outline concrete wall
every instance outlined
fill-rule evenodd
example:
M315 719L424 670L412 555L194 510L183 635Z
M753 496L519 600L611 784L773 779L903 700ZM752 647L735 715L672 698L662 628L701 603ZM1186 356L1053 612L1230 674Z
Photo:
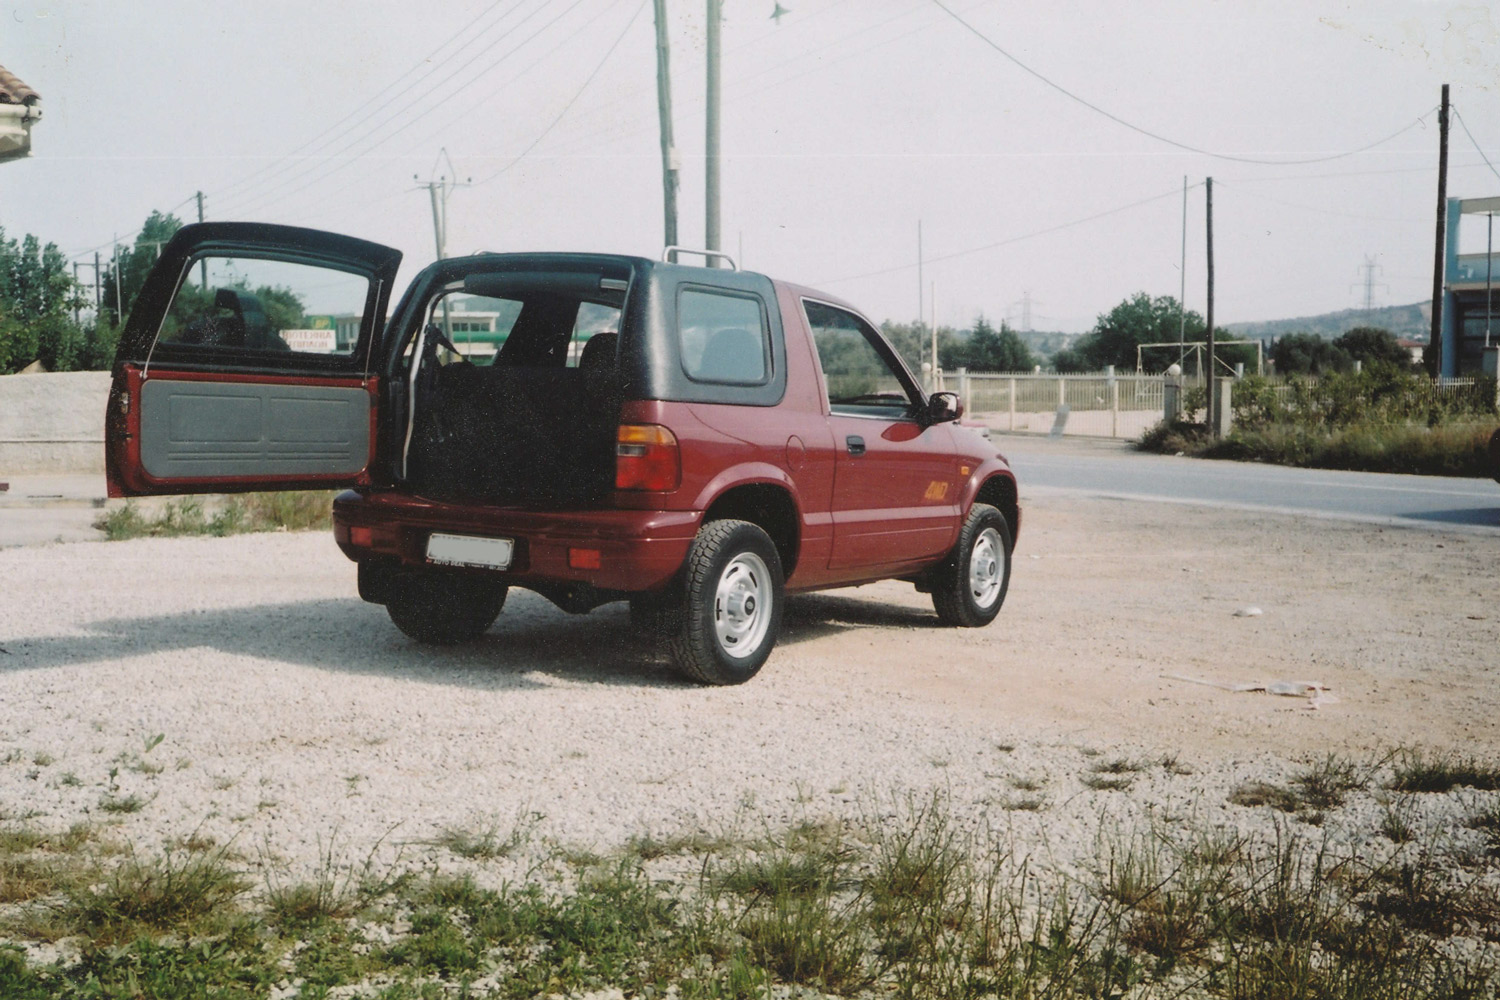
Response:
M104 464L103 431L110 376L108 372L71 372L0 376L0 479L5 475L89 473L103 473Z

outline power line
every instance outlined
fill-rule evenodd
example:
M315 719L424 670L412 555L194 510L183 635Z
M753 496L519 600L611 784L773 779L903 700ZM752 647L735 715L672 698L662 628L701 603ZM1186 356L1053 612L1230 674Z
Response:
M415 64L330 126L279 158L267 170L247 175L214 193L223 197L249 184L269 183L276 175L297 162L293 158L304 151L312 151L327 145L351 131L378 112L378 108L338 132L339 128L372 105L377 105L386 95L414 73L426 66L427 70L406 86L409 91L445 65L436 57L456 40L466 34L506 1L495 0L485 10L465 23L455 32ZM468 40L445 58L451 58L477 42L487 33L506 20L525 0L517 1L490 25L471 34Z
M893 38L885 38L830 60L817 59L818 64L791 74L782 74L778 71L785 66L806 64L809 59L809 50L796 53L776 63L758 66L755 70L729 81L725 88L725 103L733 103L752 93L758 96L811 74L821 72L866 52L898 40L904 40L932 26L927 25ZM599 141L621 139L646 132L657 127L653 124L618 131L618 122L612 122L608 127L571 138L561 151L593 145ZM850 32L839 39L842 44L912 15L915 10L906 10L874 24ZM695 111L705 103L701 98L690 96L680 105L683 110ZM774 76L772 82L753 91L747 89L749 84L767 75ZM748 47L747 43L729 51L738 52ZM823 47L820 42L813 47L813 52Z
M1180 197L1182 188L1174 188L1173 190L1065 223L980 246L931 257L926 257L924 263L932 264L995 249L1078 226L1171 197ZM915 268L918 264L912 263L843 277L812 282L816 285L831 285L859 279L895 273ZM1189 190L1203 185L1195 184L1190 186Z
M70 261L88 256L96 252L127 241L133 246L134 238L142 233L143 229L136 229L123 240L117 238L69 255L66 259ZM167 210L164 214L169 215L178 209L191 203L197 198L195 193Z
M1466 123L1456 108L1453 111L1465 133L1483 160L1485 164L1498 177L1500 177L1500 172L1489 159L1482 148L1481 148L1468 128Z
M268 192L241 206L240 210L254 210L271 197L284 198L296 194L334 175L393 139L421 119L416 116L408 116L404 123L345 160L333 162L364 140L372 138L377 130L397 119L399 115L417 106L439 87L450 81L483 57L482 53L460 64L425 92L411 96L405 103L391 109L386 119L367 131L365 135L350 141L298 174L288 177L284 183L290 183L298 177L309 177L305 182L287 192ZM505 61L574 11L585 0L576 0L565 9L520 42L497 57L486 67L463 83L449 95L449 99L477 83ZM316 171L324 165L328 168L319 176ZM522 24L533 15L528 13Z
M1390 141L1421 124L1431 110L1395 132L1363 147L1322 157L1286 160L1275 160L1218 153L1175 140L1132 123L1091 102L1057 83L1021 61L939 0L931 0L935 5L1005 58L1033 77L1072 100L1124 127L1155 140L1188 152L1234 162L1267 165L1293 165L1326 162L1362 153Z
M553 129L567 114L593 81L616 50L645 7L646 0L642 0L617 36L579 88L566 103L558 114L524 150L502 168L475 183L475 186L482 185L494 180L514 167L542 142Z
M1393 217L1375 216L1357 213L1353 213L1292 202L1251 191L1241 192L1252 199L1305 211L1369 222L1381 222L1408 225L1427 225L1432 220ZM1216 178L1216 185L1221 188L1227 186L1238 187L1238 182L1233 185L1227 185Z

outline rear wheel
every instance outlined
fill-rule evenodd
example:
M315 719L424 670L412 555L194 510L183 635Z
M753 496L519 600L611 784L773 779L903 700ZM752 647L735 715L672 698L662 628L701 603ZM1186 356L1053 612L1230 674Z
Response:
M690 678L706 684L727 685L743 683L756 674L773 650L780 629L784 600L781 563L775 546L763 529L746 521L725 520L708 523L699 532L690 550L684 572L681 627L668 639L671 656L677 669Z
M403 575L390 582L386 605L391 620L406 635L422 644L451 645L471 641L485 632L495 620L503 607L508 591L506 586L472 578L449 574L425 572Z
M946 624L964 627L979 627L989 624L998 614L1007 592L1010 572L1011 540L1009 526L997 508L977 503L972 506L953 551L934 571L931 579L933 604L939 618Z

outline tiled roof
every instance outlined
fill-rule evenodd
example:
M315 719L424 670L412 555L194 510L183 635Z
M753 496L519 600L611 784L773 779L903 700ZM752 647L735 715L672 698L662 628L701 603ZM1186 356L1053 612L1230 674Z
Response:
M0 104L16 104L31 105L37 103L40 99L40 95L17 77L0 65Z

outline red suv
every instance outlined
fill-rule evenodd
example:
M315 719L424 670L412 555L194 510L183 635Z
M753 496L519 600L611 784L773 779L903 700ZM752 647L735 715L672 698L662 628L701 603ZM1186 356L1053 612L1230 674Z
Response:
M164 247L121 337L108 407L107 466L110 496L347 487L334 501L335 541L357 565L360 596L386 607L395 625L419 642L454 643L476 638L495 621L510 586L526 587L574 614L624 599L638 627L661 635L680 671L707 684L741 683L760 670L777 639L786 594L899 577L931 595L938 617L952 625L982 626L994 619L1004 601L1020 514L1014 475L989 442L955 423L963 408L954 393L926 394L873 324L836 298L752 273L599 254L485 254L439 261L421 272L386 318L400 252L346 236L243 222L186 226Z

